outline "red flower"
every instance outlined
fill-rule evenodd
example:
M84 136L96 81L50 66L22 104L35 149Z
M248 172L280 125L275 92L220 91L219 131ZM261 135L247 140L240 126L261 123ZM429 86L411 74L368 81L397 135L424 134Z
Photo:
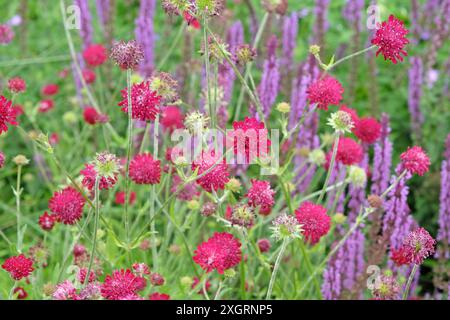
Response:
M83 57L86 62L89 66L95 67L103 64L107 59L107 52L105 48L102 45L98 44L92 44L83 51Z
M17 295L17 299L22 300L27 298L28 296L28 294L23 287L16 287L13 292L15 296L16 295Z
M363 150L361 146L357 142L350 138L342 137L339 140L338 148L336 156L336 160L340 162L345 165L350 165L357 164L361 162L363 158Z
M93 190L95 187L95 182L97 177L97 173L93 164L85 164L85 168L79 172L82 176L83 174L83 178L82 182L83 186L84 186L90 190ZM100 179L99 184L99 189L101 190L105 190L109 189L113 187L117 181L117 177L116 176L112 177L106 177L102 176Z
M318 109L328 110L328 105L338 105L342 99L342 94L344 93L344 89L338 80L330 76L326 76L325 78L318 80L309 86L307 90L308 98L312 104L317 104Z
M301 225L305 238L309 243L313 245L319 242L320 238L328 233L330 229L331 223L330 217L326 214L327 210L323 207L310 202L304 202L295 212L298 223Z
M198 175L202 175L204 172L209 171L204 175L195 181L196 183L202 187L206 191L211 193L213 189L215 190L224 189L225 185L229 180L229 174L227 170L227 166L224 159L221 159L217 156L216 156L214 151L207 152L203 151L199 158L194 161L191 168L194 172L198 167Z
M46 96L51 96L57 94L59 91L59 86L56 84L50 84L46 85L42 88L41 93Z
M160 160L154 160L150 153L144 153L142 154L135 155L131 162L130 161L129 174L131 180L138 184L158 184L160 181L161 173Z
M62 223L72 225L81 218L85 201L83 197L78 191L71 187L67 187L60 192L55 192L53 196L49 201L49 208L51 212L55 214L58 220Z
M368 144L372 144L376 142L380 138L381 134L381 125L376 119L369 117L365 118L361 118L359 121L355 122L355 125L353 129L353 133L363 142Z
M403 258L408 263L412 263L418 265L422 264L425 259L429 256L433 255L435 251L435 246L436 242L427 231L423 228L419 228L409 233L403 241L402 246L399 251L400 251Z
M90 69L84 69L82 72L82 74L83 78L86 83L86 84L90 84L94 83L96 79L96 75L95 72Z
M17 104L12 107L15 113L16 117L18 117L23 114L24 114L24 110L22 105L18 104Z
M170 300L170 296L169 295L157 292L153 293L149 295L149 300Z
M233 124L234 131L228 135L228 140L227 144L232 144L234 148L234 154L239 155L245 154L245 163L249 163L256 157L262 157L267 155L271 144L271 142L267 137L267 131L263 122L259 122L256 118L245 117L244 121L235 121Z
M124 191L120 191L115 194L115 203L119 205L124 205L125 203L125 193ZM136 193L132 191L130 194L128 201L130 205L134 204L134 203L136 199Z
M342 111L347 112L351 117L354 124L355 124L359 121L359 117L356 110L353 109L343 104L343 105L340 106L339 110Z
M191 26L196 29L200 29L201 26L199 22L196 18L191 15L190 14L188 11L184 11L183 13L183 17L186 22L187 22L188 26Z
M260 207L259 213L265 215L269 215L271 210L274 203L274 196L275 192L271 188L269 181L261 181L253 179L251 181L252 185L247 194L248 200L248 204L253 207Z
M44 212L44 214L39 217L39 221L38 222L42 229L46 231L48 231L52 230L57 220L56 216L54 215L50 215L46 212Z
M398 266L406 265L410 263L409 259L403 247L399 248L401 249L392 249L391 252L391 260Z
M26 85L25 80L19 77L13 77L15 78L11 78L8 82L8 89L13 93L20 93L25 92L26 88Z
M409 32L405 27L404 29L404 23L396 18L392 15L390 15L388 20L383 22L379 25L374 37L371 41L371 43L379 47L376 53L376 57L380 53L383 55L385 60L390 59L395 65L397 62L397 60L404 61L402 56L407 56L407 52L404 50L404 46L409 43L409 42L406 36Z
M109 300L119 300L131 295L135 295L139 288L140 283L137 277L128 269L124 270L122 269L113 271L112 275L107 275L104 282L101 287L101 295L105 298Z
M203 269L207 272L211 272L213 270L217 270L219 274L223 274L225 270L233 267L240 263L241 257L240 242L231 234L226 232L220 233L215 232L213 236L206 241L200 244L195 251L193 259Z
M5 260L2 266L3 269L10 273L11 277L15 280L20 280L29 276L34 269L33 266L33 261L22 254L11 257Z
M8 100L3 96L0 96L0 134L3 132L7 132L8 130L8 123L15 126L19 124L17 122L16 119L16 113L12 107L12 102Z
M46 99L48 100L42 100L39 105L38 111L44 113L45 113L53 109L54 107L54 101L50 99Z
M57 145L59 142L59 137L58 133L54 132L55 133L51 133L51 135L49 137L49 143L53 146Z
M186 201L189 201L196 197L200 195L200 192L196 183L187 183L181 191L177 196L178 199ZM181 178L177 175L173 175L173 184L171 188L171 192L175 193L183 182Z
M165 281L163 276L158 273L152 273L150 277L150 281L153 286L159 286L163 285Z
M95 125L99 120L99 116L100 116L96 109L92 107L86 107L83 112L83 117L86 123L90 124L91 125Z
M110 57L120 68L124 70L131 69L135 69L140 62L144 59L144 53L141 45L134 40L132 40L127 42L121 41L114 43L111 49Z
M132 113L132 118L137 120L146 121L150 121L155 120L157 114L160 113L160 109L158 107L161 101L161 97L154 91L150 89L148 80L140 83L132 85L131 91ZM121 94L123 99L118 105L122 107L121 110L126 113L128 112L128 96L127 87L121 91Z
M150 270L149 266L144 263L134 263L132 266L133 271L137 276L142 277L150 274Z
M171 132L176 129L182 128L184 127L183 120L183 115L178 107L174 106L168 106L163 109L161 119L161 123L163 127Z
M407 170L412 174L417 174L421 176L427 172L428 172L430 164L430 160L426 153L424 152L422 148L418 146L413 147L408 149L408 150L401 154L400 158L402 163L403 168Z
M269 240L267 239L259 239L257 243L259 249L261 253L264 253L269 251L271 247L271 244Z
M5 158L4 154L1 152L0 153L0 169L4 166Z
M85 268L80 268L77 274L77 280L82 284L84 284L86 280L88 270ZM95 281L96 280L96 276L94 272L91 270L89 274L89 278L88 282L90 283Z

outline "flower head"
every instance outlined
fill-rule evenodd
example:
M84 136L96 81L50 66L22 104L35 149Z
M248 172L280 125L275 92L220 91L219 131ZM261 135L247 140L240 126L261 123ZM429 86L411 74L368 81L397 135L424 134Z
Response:
M71 187L67 187L59 192L55 192L53 196L49 201L49 208L51 212L55 214L59 222L66 224L72 225L81 218L85 201L83 197L78 191Z
M100 115L95 108L91 107L86 107L83 112L83 117L86 123L92 125L96 125L94 124L98 123Z
M42 87L41 91L42 95L47 96L52 96L58 93L59 91L59 86L56 84L50 83L52 84L48 84Z
M74 300L76 297L76 289L73 284L69 280L65 280L65 281L57 285L52 295L53 299L56 300Z
M124 191L120 191L115 194L115 204L122 205L126 204L125 203L125 193ZM136 199L136 193L132 191L130 194L128 201L130 205L133 205Z
M26 88L26 85L25 80L19 77L15 77L8 80L8 89L13 93L21 93L25 92Z
M135 155L131 162L130 161L129 173L131 180L138 184L157 184L160 182L161 172L160 161L154 159L150 153L144 153L142 154Z
M274 197L275 191L272 190L269 181L262 181L254 179L251 181L252 185L247 194L248 204L253 207L260 207L259 213L266 215L270 214L271 209L274 204Z
M99 190L108 189L113 187L117 181L117 177L120 171L121 166L116 156L107 152L103 152L98 154L92 163L86 164L84 169L80 171L80 174L84 176L82 181L83 185L90 190L94 190L96 179L100 179L99 182Z
M0 169L4 166L5 160L5 156L1 151L0 153Z
M275 218L272 222L273 227L272 228L272 236L277 240L292 239L297 238L301 238L302 234L302 226L298 222L295 216L291 215L287 215L286 213L282 213Z
M18 124L16 120L17 113L16 115L16 113L12 107L12 102L8 100L3 96L0 96L0 134L2 134L2 132L7 132L8 130L8 124L16 126Z
M319 149L315 149L308 153L308 161L317 166L321 166L326 162L326 158L325 154L323 150L318 148Z
M201 243L194 252L195 256L193 258L194 262L200 265L200 267L207 272L211 272L213 270L217 270L219 274L223 274L225 270L232 268L241 262L241 252L240 248L241 244L232 234L226 232L218 233L217 232L205 242Z
M271 247L271 245L270 240L263 238L264 239L259 239L257 243L259 249L261 253L264 253L269 251Z
M429 158L422 148L418 146L413 146L415 147L410 148L406 151L402 153L400 157L403 168L407 170L412 174L417 174L421 176L428 172L430 164L430 160Z
M94 71L90 69L86 69L82 70L82 76L86 84L90 84L94 83L96 79L96 75Z
M370 42L378 47L378 51L376 53L377 57L381 53L384 57L385 60L390 59L395 65L397 62L397 60L404 61L402 56L407 56L407 52L404 50L404 46L409 43L409 42L406 36L409 32L404 26L403 22L392 15L390 15L387 21L384 21L379 25L374 37Z
M429 256L434 254L435 248L436 240L432 238L430 234L423 228L418 228L407 235L403 241L402 246L397 250L393 250L391 259L398 265L409 264L414 264L418 265L422 264L425 259Z
M131 92L132 114L132 118L137 120L146 121L151 121L155 120L156 116L160 111L159 106L161 101L161 97L154 91L150 89L148 80L140 83L132 85ZM121 110L126 113L128 112L128 89L126 88L121 91L122 99L123 99L118 105L122 107Z
M106 48L99 44L93 44L83 50L83 57L85 61L88 65L92 67L96 67L102 65L107 59L107 52Z
M361 118L356 122L354 127L353 132L361 141L368 144L372 144L376 142L380 138L381 134L381 125L376 119L369 117L365 118Z
M0 24L0 45L6 45L10 43L13 39L15 35L13 31L8 24Z
M57 220L57 218L56 216L52 214L48 214L47 212L43 212L45 213L39 217L39 221L38 222L40 226L43 230L48 231L52 230Z
M23 287L16 287L13 292L17 297L17 299L22 300L27 298L28 296L28 294Z
M126 297L131 295L135 295L138 290L140 286L140 282L139 278L135 275L128 269L124 270L122 269L113 271L111 275L107 275L104 282L101 287L101 294L105 299L112 300L120 300Z
M195 111L186 115L184 122L185 127L192 133L200 132L207 128L207 127L209 123L209 116L208 118L205 114Z
M336 156L336 160L340 162L345 165L350 165L357 164L361 162L363 158L363 150L361 146L357 142L350 138L342 137L339 140L337 152Z
M138 65L144 58L144 54L142 46L134 40L132 40L127 42L121 41L114 43L112 47L110 56L113 61L123 70L130 69L135 69Z
M194 161L192 165L192 170L198 169L198 175L203 175L195 181L196 183L202 187L205 191L209 192L216 191L220 189L224 189L225 185L229 180L229 174L227 170L227 166L222 158L213 151L202 151L201 155L196 159Z
M54 101L51 99L45 99L40 101L38 109L39 112L44 113L48 112L54 108Z
M158 293L160 292L155 292L149 295L149 300L170 300L170 296L168 294Z
M172 132L176 129L179 129L184 127L183 121L184 117L182 113L178 107L174 106L167 106L163 108L162 115L160 121L163 128Z
M248 63L252 62L256 57L257 55L256 50L249 45L247 44L240 44L234 51L233 60L234 60L236 64L244 66Z
M160 96L165 104L171 103L175 103L179 99L178 90L179 89L178 82L168 73L163 72L159 72L151 77L150 82L150 89L156 92L158 96Z
M32 272L34 270L33 265L33 260L28 258L22 254L11 257L5 260L5 261L2 265L3 269L10 273L11 277L15 280L20 280L29 276Z
M242 227L249 228L254 225L254 220L255 216L253 208L245 204L238 204L231 207L233 208L229 207L227 209L227 215L226 213L227 218L233 225L237 225Z
M362 168L358 166L354 165L350 166L348 171L348 175L350 182L354 187L358 188L362 188L366 185L367 177L366 171Z
M326 76L325 78L317 80L317 81L310 85L307 91L308 97L311 103L315 103L319 109L328 110L328 105L338 105L342 99L342 94L344 93L344 89L338 80L330 76Z
M199 12L201 12L211 16L216 15L220 15L224 8L224 0L196 0L194 1Z
M355 125L350 114L344 111L340 110L339 111L332 113L328 120L328 125L329 125L338 133L345 134L346 132L350 132L351 130L354 126Z
M303 202L299 208L295 212L296 217L298 222L302 227L304 236L307 241L313 245L319 242L320 238L328 233L330 229L331 223L331 218L326 214L327 210L323 207L310 202Z
M372 292L372 293L376 299L381 300L394 300L398 299L399 294L400 290L400 287L398 283L395 278L391 275L381 275L379 279L379 284Z

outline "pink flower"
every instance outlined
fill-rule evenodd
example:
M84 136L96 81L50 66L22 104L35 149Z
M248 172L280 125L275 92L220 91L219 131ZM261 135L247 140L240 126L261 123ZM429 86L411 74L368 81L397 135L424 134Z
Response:
M338 148L336 156L336 160L340 162L345 165L351 165L356 164L361 162L363 158L363 150L361 146L357 142L350 138L342 137L339 140Z
M325 78L318 80L309 86L307 90L308 98L312 104L317 104L318 109L328 110L328 105L338 105L342 99L342 94L344 93L344 89L338 80L330 76L326 76Z
M422 148L418 146L414 146L401 154L400 158L402 163L403 168L407 170L412 174L417 174L421 176L428 172L430 164L430 160L426 153L424 152Z
M0 134L2 134L2 132L7 132L8 130L8 124L16 126L18 124L16 120L16 114L13 108L12 107L12 102L8 100L3 96L0 96Z
M113 61L123 70L130 69L135 69L138 65L144 58L144 53L141 45L134 40L132 40L127 42L121 41L114 43L112 47L110 56Z
M376 53L377 57L381 53L384 57L385 60L388 59L392 61L395 65L397 62L397 60L404 61L402 56L407 56L407 52L404 50L404 46L409 43L409 42L406 36L409 32L404 26L403 22L399 20L392 15L390 15L388 20L383 22L379 25L374 37L371 41L371 43L379 47Z
M354 123L353 133L363 142L368 144L372 144L376 142L380 138L381 134L381 125L376 119L369 117L365 118L362 118Z
M393 250L392 256L392 260L398 265L408 264L412 264L421 265L426 258L434 254L436 241L431 236L424 228L418 228L407 235L403 241L402 246L397 250Z
M267 239L259 239L257 243L259 249L261 253L264 253L269 251L271 247L271 244L269 240Z
M101 295L105 298L109 300L119 300L130 295L135 295L139 288L139 280L129 269L125 270L122 269L113 271L112 275L107 275L104 282L101 287Z
M56 84L50 84L46 85L42 88L41 93L46 96L51 96L57 94L59 91L59 86Z
M0 169L4 166L5 160L5 156L1 151L0 153Z
M196 183L200 185L205 191L209 192L216 191L220 189L224 189L225 185L229 180L229 174L227 170L227 166L224 159L219 158L219 156L216 156L215 151L210 151L208 152L202 151L202 154L193 162L192 167L193 172L198 168L198 175L204 175L197 179ZM208 172L205 174L203 173Z
M211 272L213 270L217 270L219 274L223 274L225 270L233 267L240 263L241 257L240 242L231 234L226 232L220 233L215 232L214 235L205 242L201 243L194 252L195 256L192 259L203 269L207 272Z
M163 109L161 119L161 123L163 127L171 132L176 129L182 128L184 127L183 120L184 117L179 108L175 106L168 106Z
M83 112L83 117L86 123L90 124L91 125L95 125L98 121L100 116L96 109L92 107L86 107Z
M84 169L80 171L80 173L83 177L82 183L83 185L84 186L90 190L93 190L95 186L95 182L97 177L97 173L93 164L85 164L85 168ZM103 175L100 179L99 184L99 189L101 190L105 190L109 189L113 187L117 181L117 176L111 177L103 177Z
M52 296L54 300L74 300L76 297L76 289L72 283L68 280L65 280L65 281L57 285L55 291L54 291Z
M84 69L83 71L82 69L82 74L83 78L86 83L86 84L90 84L94 83L96 79L96 75L94 71L90 69Z
M134 263L132 266L133 271L137 276L142 277L146 275L150 275L150 269L148 265L144 263Z
M8 89L13 93L21 93L25 92L26 88L26 85L25 80L19 77L15 77L8 80Z
M130 161L129 174L131 180L138 184L158 184L160 181L161 173L160 160L154 160L150 153L144 153L142 154L135 155L131 162Z
M38 111L42 113L45 113L53 109L54 107L54 101L51 99L46 99L41 101L40 100Z
M86 269L88 268L80 268L77 274L77 280L82 284L84 284L86 280L88 270ZM96 276L92 269L90 270L88 283L89 282L90 283L95 281L96 280Z
M163 276L158 273L152 273L150 277L150 281L153 286L159 286L163 285L165 281Z
M120 191L115 194L115 203L119 205L124 205L125 203L125 193L124 191ZM130 194L128 201L129 205L133 205L136 199L136 193L132 191Z
M161 101L161 97L154 91L150 89L148 81L144 81L137 84L133 84L131 90L132 118L136 120L147 121L151 121L155 120L157 114L160 113L159 105ZM122 101L117 104L122 107L121 110L126 113L128 112L128 89L126 88L121 91Z
M105 48L102 45L98 44L92 44L83 51L83 57L87 64L92 67L96 67L103 64L107 59L107 52Z
M5 260L5 261L2 265L3 269L10 273L11 277L15 280L20 280L29 276L32 272L34 270L33 265L33 260L26 257L22 254L11 257Z
M153 293L149 295L149 300L170 300L170 296L169 295L157 292Z
M13 31L8 24L0 24L0 45L6 45L10 43L13 39L15 35Z
M39 221L38 222L42 229L46 231L48 231L52 230L57 220L57 218L56 216L52 214L50 216L47 212L43 212L45 213L39 217Z
M259 213L266 215L270 214L271 209L274 204L274 197L275 191L272 190L269 181L261 181L253 179L251 181L252 185L247 194L248 204L253 207L260 207Z
M309 243L313 245L319 242L320 238L328 233L330 229L331 223L330 217L326 214L327 210L323 207L310 202L303 202L299 208L295 212L298 223L301 225L305 238Z
M22 300L27 298L28 296L28 294L23 287L16 287L13 292L15 296L16 295L17 295L17 299Z
M83 197L78 191L71 187L67 187L60 192L55 192L53 196L49 201L49 208L51 212L55 214L58 220L62 223L72 225L81 218L85 201Z

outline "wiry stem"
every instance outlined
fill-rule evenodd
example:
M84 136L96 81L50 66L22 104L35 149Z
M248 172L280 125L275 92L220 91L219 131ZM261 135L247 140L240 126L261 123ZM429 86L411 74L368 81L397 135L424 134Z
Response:
M128 132L126 160L126 168L125 173L126 171L125 182L125 201L124 205L125 211L125 217L126 240L129 245L130 239L129 214L128 212L129 210L130 186L129 170L130 164L132 145L133 132L132 111L131 86L131 69L127 69L127 94L128 104L127 102L128 108Z
M266 300L270 299L270 298L272 294L273 288L280 264L284 253L289 241L288 238L285 238L282 243L281 248L277 257L272 274L270 280L268 290L266 296Z
M341 136L337 132L336 137L334 143L332 154L326 178L319 197L318 202L319 203L321 203L325 195L326 191L332 172L334 169L337 152L339 143L339 137Z
M99 219L100 212L99 197L100 190L99 189L100 178L101 177L97 176L95 182L95 186L94 193L95 191L94 202L95 206L94 215L94 232L93 237L91 254L85 280L84 279L84 284L86 287L89 282L90 275L91 273L96 250L97 238Z
M414 264L408 279L407 282L405 289L403 293L402 299L405 300L407 300L409 295L410 288L415 275L418 268L418 265L416 264Z

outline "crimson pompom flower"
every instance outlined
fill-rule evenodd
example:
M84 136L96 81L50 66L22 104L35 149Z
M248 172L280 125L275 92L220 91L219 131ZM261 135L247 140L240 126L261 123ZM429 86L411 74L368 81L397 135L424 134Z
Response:
M418 146L413 146L415 147L410 148L406 151L402 153L400 157L403 168L407 170L412 174L417 174L421 176L428 172L430 164L430 160L429 158L422 148Z
M12 102L8 100L3 96L0 96L0 134L3 132L7 132L8 130L8 124L16 126L18 124L16 120L16 113L12 107Z
M135 155L131 162L130 161L129 174L131 180L138 184L159 184L161 175L161 170L160 161L154 159L150 153L144 153L142 154Z
M25 80L19 77L15 77L8 80L8 89L13 93L20 93L25 92L26 88L26 85Z
M67 224L72 225L81 218L83 210L85 204L85 200L81 194L76 190L72 187L67 187L59 192L55 192L53 196L49 201L49 208L56 216L58 221Z
M321 205L317 205L311 202L305 201L295 212L298 223L301 225L305 239L311 244L313 245L319 242L320 238L328 233L330 229L331 223L331 218L326 214L327 210L323 207Z
M124 205L125 203L125 193L124 191L120 191L115 194L115 203L119 205ZM136 199L136 193L132 191L130 194L129 200L128 201L130 205L134 204L134 203Z
M96 67L103 64L107 59L107 50L102 45L98 44L92 44L83 51L83 57L85 61L88 65L92 67Z
M21 254L20 255L11 257L6 259L2 266L3 269L10 273L11 277L15 280L20 280L29 276L34 269L33 266L33 260L28 258L25 255Z
M51 99L48 99L40 101L38 109L39 112L44 113L45 113L53 109L54 107L54 101Z
M400 287L396 280L394 276L388 275L381 275L379 279L379 284L372 292L372 293L377 300L394 300L398 299L399 293L400 291Z
M337 152L336 156L336 160L340 162L345 165L350 165L357 164L361 162L363 158L363 150L360 144L350 138L345 137L341 137L339 140Z
M244 121L235 121L233 124L233 131L227 135L228 140L227 145L232 144L234 148L234 154L238 155L245 155L245 163L249 163L256 157L262 157L267 155L272 142L268 138L268 133L263 122L261 122L254 118L245 117Z
M76 299L77 294L76 293L76 289L73 284L69 280L65 280L64 282L58 284L55 289L52 295L53 299L56 300L72 300Z
M171 132L176 129L182 128L184 127L183 120L184 119L183 115L178 107L174 106L168 106L163 109L161 118L160 122L164 129L168 130Z
M216 191L220 189L224 189L225 185L229 180L229 174L227 170L227 166L225 163L225 159L221 159L213 150L211 151L202 151L201 155L193 162L191 167L194 172L198 167L198 175L203 175L195 181L196 183L202 187L205 191L209 192ZM204 173L207 171L206 175Z
M0 153L0 169L4 166L5 158L4 154L1 152Z
M43 212L45 213L39 217L39 221L38 222L40 226L43 230L48 231L52 230L57 220L56 216L52 214L48 214L47 212Z
M402 56L407 56L407 52L404 50L404 46L410 42L406 37L409 32L404 26L403 22L392 15L390 15L387 21L383 21L378 27L374 37L370 42L378 47L378 51L377 49L376 56L377 56L381 53L384 57L385 60L390 59L395 65L397 62L397 60L404 61Z
M22 300L27 298L28 296L28 294L23 287L16 287L13 292L15 296L16 295L17 295L17 299Z
M200 29L201 26L198 20L187 11L184 11L183 13L183 17L186 22L189 25L187 26L191 26L196 29Z
M267 239L259 239L257 243L259 249L261 253L264 253L269 251L271 247L271 244L269 240Z
M111 49L110 57L120 68L124 70L131 69L135 69L138 65L144 58L144 52L142 47L139 43L133 40L127 42L121 41L114 43Z
M82 284L84 284L86 280L88 270L86 269L88 268L80 268L77 273L77 280ZM96 279L96 274L91 270L89 274L88 284L89 283L94 282Z
M161 101L161 97L154 91L150 89L148 81L144 81L137 84L133 84L131 90L132 114L132 118L136 120L147 121L151 121L155 120L157 114L160 113L159 105ZM122 107L121 110L126 113L128 112L128 96L127 87L121 91L122 99L123 99L118 105Z
M80 173L83 177L82 183L83 185L84 186L90 190L93 190L95 186L95 182L97 177L97 171L95 170L95 166L92 164L85 164L85 168L80 171ZM104 176L100 177L99 185L99 189L101 190L105 190L109 189L113 187L117 181L117 176Z
M59 86L56 84L47 84L41 89L41 93L46 96L51 96L57 94L59 91Z
M86 107L83 112L83 117L85 122L91 125L94 125L99 121L100 115L95 108L91 107Z
M326 76L325 78L318 80L309 86L307 90L308 98L312 104L317 104L318 109L328 110L328 105L338 105L342 99L342 94L344 93L344 89L340 82L334 78L330 76Z
M402 243L402 245L399 250L394 250L391 258L398 265L407 264L411 264L421 265L425 259L429 256L433 255L435 251L436 240L432 238L428 231L423 228L419 228L415 230L410 232L405 238Z
M150 277L150 281L153 286L160 286L164 284L165 280L163 276L161 274L157 273L152 273Z
M94 83L96 79L96 75L94 71L90 69L84 69L82 72L82 76L86 84L90 84Z
M0 24L0 44L1 44L5 45L10 43L13 39L15 35L13 31L8 24Z
M170 300L170 295L157 292L155 292L149 295L149 300Z
M15 113L16 117L18 117L23 114L24 114L24 109L22 105L18 104L17 104L12 107Z
M219 274L223 274L225 270L232 268L241 262L241 257L240 242L232 234L225 232L219 233L215 232L213 236L206 241L200 244L195 251L193 259L198 265L207 272L210 272L216 269Z
M376 142L380 138L381 134L381 125L376 119L369 117L365 117L367 118L362 118L355 122L355 126L353 129L353 133L363 142L368 144L372 144Z
M144 263L134 263L132 266L133 271L137 276L142 277L150 274L150 269L148 265Z
M274 197L275 191L272 190L269 181L262 181L254 179L251 181L252 185L247 194L248 204L253 207L260 207L259 213L263 215L269 215L271 210L274 203Z
M113 271L111 275L107 275L101 287L101 295L105 298L109 300L119 300L131 295L135 295L139 288L140 282L137 276L135 275L128 269L124 270L122 269Z

